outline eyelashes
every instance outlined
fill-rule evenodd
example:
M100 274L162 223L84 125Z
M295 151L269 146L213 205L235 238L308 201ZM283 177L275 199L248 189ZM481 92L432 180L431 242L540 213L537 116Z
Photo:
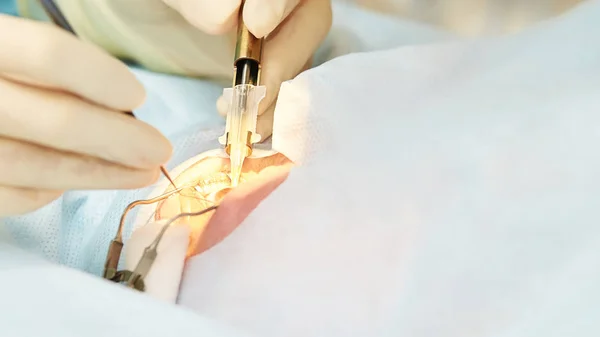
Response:
M195 175L199 174L195 180L188 180L191 184L187 185L191 188L198 197L206 198L231 187L231 181L228 172L229 164L224 162L218 172L203 174L195 170ZM248 166L245 165L245 169L242 173L241 182L251 179L264 169L268 167L284 165L290 162L286 157L278 153L267 157L255 158L249 158L247 162ZM193 167L205 160L214 157L212 157L202 159L192 166ZM184 176L187 170L183 172Z
M228 174L224 172L219 172L201 177L197 182L194 188L195 191L205 197L209 195L230 187L231 187L231 180Z
M223 191L227 191L231 186L231 180L228 174L223 171L214 173L206 174L196 178L195 182L187 185L183 189L179 194L174 196L176 198L171 198L161 201L157 206L155 216L155 220L169 218L183 212L185 213L196 212L212 205L223 197ZM189 223L201 220L194 220L186 218L185 221ZM200 218L205 219L202 215Z

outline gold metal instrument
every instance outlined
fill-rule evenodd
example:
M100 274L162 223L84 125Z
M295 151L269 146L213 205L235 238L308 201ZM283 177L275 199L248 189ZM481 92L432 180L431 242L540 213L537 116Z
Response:
M226 130L224 135L220 139L230 159L230 175L232 182L232 186L236 186L239 182L243 164L246 157L252 155L253 145L262 138L256 132L256 128L258 113L258 105L267 92L260 84L261 62L264 39L255 37L244 24L242 12L245 1L242 1L239 13L237 39L234 61L233 88L224 90L224 98L230 102L227 114Z

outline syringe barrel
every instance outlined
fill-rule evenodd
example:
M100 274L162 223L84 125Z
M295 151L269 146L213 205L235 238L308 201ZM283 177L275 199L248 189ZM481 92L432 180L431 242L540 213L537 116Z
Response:
M228 109L225 134L220 138L221 144L225 145L225 151L229 154L232 146L246 146L246 156L251 155L253 144L259 142L261 138L256 132L256 128L259 104L266 94L266 88L263 86L256 86L248 84L241 84L231 88L224 89L223 95L226 101L230 102Z

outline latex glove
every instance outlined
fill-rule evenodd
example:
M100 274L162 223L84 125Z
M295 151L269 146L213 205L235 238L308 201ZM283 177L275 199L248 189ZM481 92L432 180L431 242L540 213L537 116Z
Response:
M231 86L235 38L235 30L241 0L106 0L84 1L58 0L60 8L80 36L99 45L114 55L136 61L150 70L181 75L204 77L221 80L224 85ZM265 138L271 134L274 107L281 82L292 78L309 66L313 54L328 33L332 18L330 0L247 0L243 14L244 21L252 33L259 37L268 36L264 46L262 81L268 91L260 106L258 132ZM37 4L35 0L19 0L31 7ZM225 113L223 101L217 103L218 111Z
M0 44L3 50L0 54L0 187L0 216L13 215L31 211L57 198L63 191L77 189L136 188L151 184L157 179L159 166L169 159L171 152L170 144L158 131L146 124L120 112L133 109L142 103L145 95L143 87L122 63L92 45L83 42L58 28L42 23L0 15Z
M243 10L243 20L250 31L258 38L267 37L263 52L261 82L267 87L267 93L259 108L259 123L256 131L265 138L272 134L273 113L280 86L282 82L293 78L299 73L310 66L314 52L325 38L330 28L332 19L331 4L329 0L246 0ZM241 0L163 0L177 10L193 25L208 33L215 34L224 34L236 29ZM221 97L217 103L218 111L222 114L226 114L227 103Z

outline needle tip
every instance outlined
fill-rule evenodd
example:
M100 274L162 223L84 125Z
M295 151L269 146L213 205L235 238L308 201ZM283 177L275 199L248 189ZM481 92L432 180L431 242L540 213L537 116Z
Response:
M230 170L231 186L234 187L238 185L240 179L244 158L243 151L231 151L230 156Z
M174 182L170 176L168 172L163 165L162 167L161 165L160 169L163 174L171 184L175 190L176 188L177 190L176 184L175 186Z

